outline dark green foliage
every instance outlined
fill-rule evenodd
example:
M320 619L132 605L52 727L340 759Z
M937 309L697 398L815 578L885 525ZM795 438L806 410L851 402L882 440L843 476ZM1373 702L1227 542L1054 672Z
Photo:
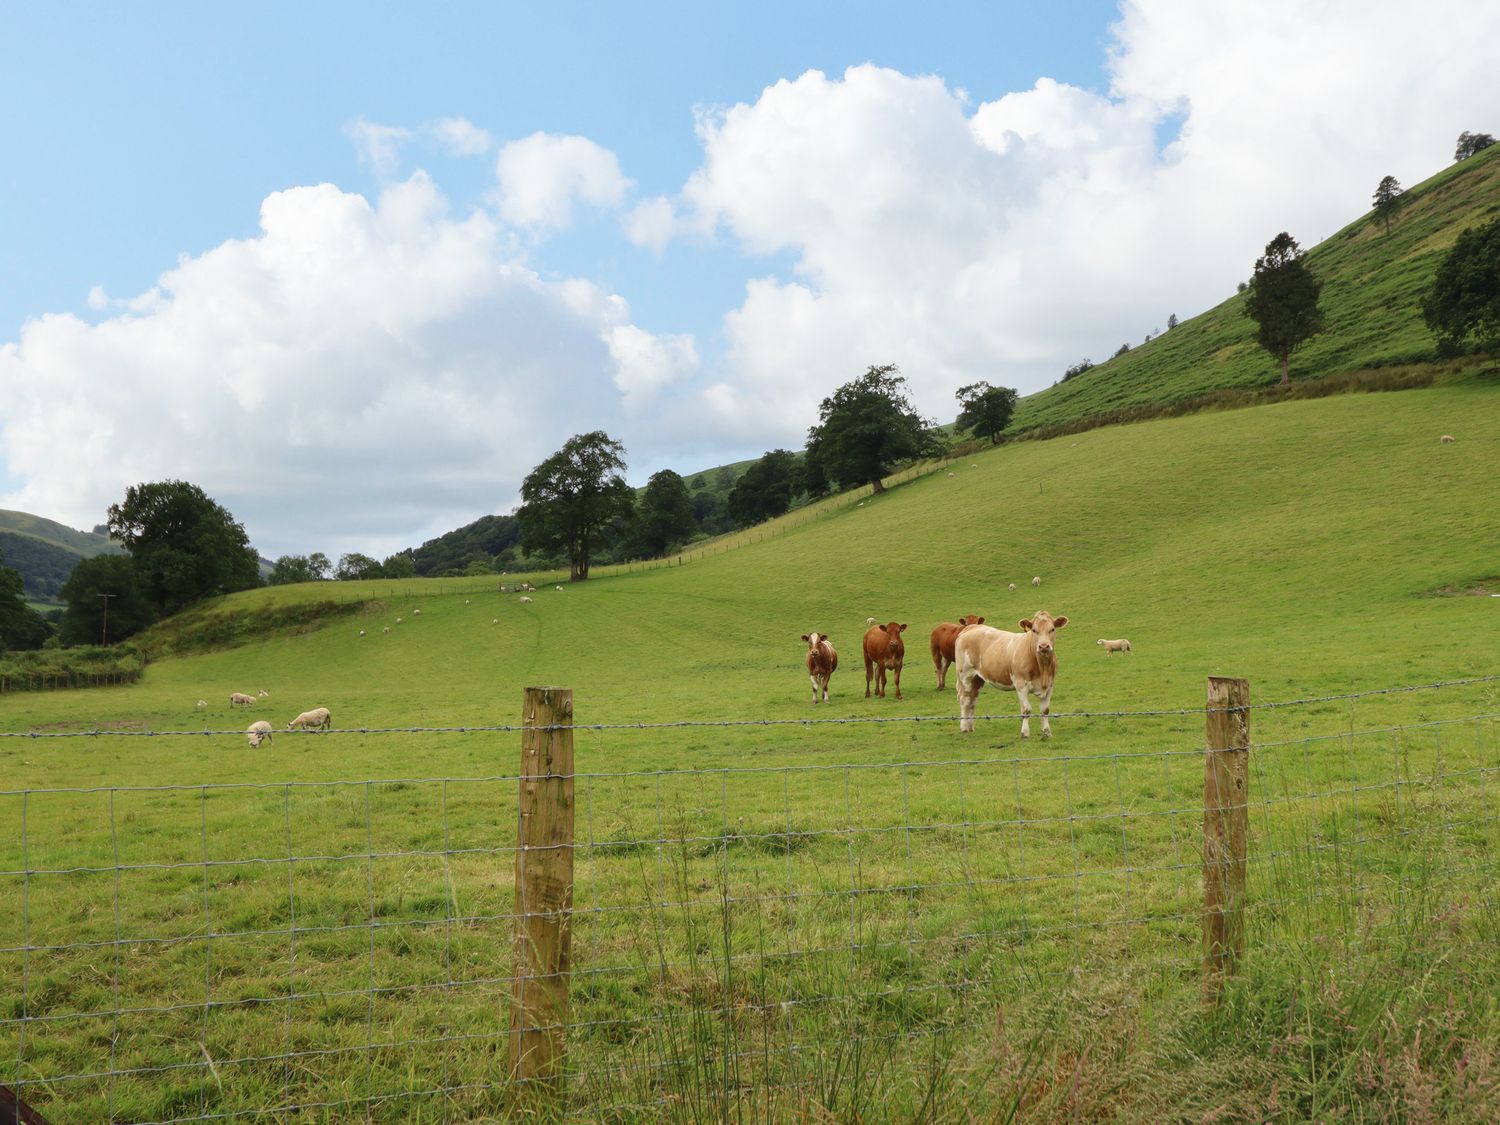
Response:
M766 453L741 476L728 497L728 512L735 525L744 528L784 514L790 507L792 498L797 490L797 459L795 454L783 449L777 449Z
M864 375L841 386L820 404L820 422L808 432L808 448L813 451L825 477L845 488L871 483L876 494L885 491L881 478L899 464L933 451L935 440L928 424L917 414L908 397L906 382L894 364L870 366Z
M389 579L399 579L415 577L416 573L414 557L411 551L407 550L388 556L381 564L382 577Z
M341 556L334 572L334 577L340 581L345 581L380 578L385 576L378 560L359 552L350 552Z
M1008 425L1014 412L1018 394L1016 389L992 386L986 382L977 382L959 388L955 395L962 408L955 424L956 430L972 432L976 437L988 438L992 444L998 444L1000 436Z
M670 548L684 542L698 530L693 501L683 477L671 470L662 470L652 475L639 501L635 533L637 549L647 557L658 557L667 553Z
M1374 211L1384 219L1385 232L1389 235L1391 220L1405 201L1403 189L1394 176L1386 175L1380 182L1373 197Z
M1128 342L1123 342L1113 355L1112 358L1118 357L1127 354L1131 349Z
M1294 351L1323 328L1324 318L1319 302L1321 285L1304 261L1301 249L1289 233L1281 232L1266 246L1264 255L1257 259L1245 307L1246 314L1258 324L1257 342L1280 363L1282 386L1289 382L1289 358Z
M331 576L331 566L327 556L320 552L315 552L309 556L291 555L283 555L275 561L268 579L269 586L324 580Z
M727 499L713 492L702 491L695 493L692 500L695 519L699 528L704 534L714 536L731 530L733 525L728 513Z
M102 555L79 562L61 592L68 606L59 624L59 636L65 645L103 644L106 612L109 642L123 640L143 630L157 618L154 605L140 577L139 565L131 556ZM106 600L100 594L114 595Z
M51 628L43 617L25 603L23 579L19 571L7 566L0 566L0 650L39 649L51 634Z
M1484 133L1472 133L1465 131L1460 134L1458 139L1454 157L1454 161L1462 161L1495 144L1495 138L1491 135Z
M1464 231L1437 269L1431 288L1422 302L1422 314L1428 326L1438 338L1440 354L1451 355L1470 347L1481 352L1500 348L1500 218L1484 226Z
M259 584L259 564L242 525L197 486L183 481L164 481L128 487L124 501L108 508L110 534L122 543L135 562L141 587L160 615L172 614L206 597L252 588Z
M521 484L522 504L515 513L520 525L522 547L529 552L564 551L568 558L573 582L587 579L591 560L607 529L615 520L630 519L634 510L634 494L621 475L626 467L623 446L601 430L571 437L560 451L535 468Z
M1063 376L1063 381L1069 380L1090 370L1095 366L1091 359L1085 358L1078 363L1073 365L1066 369Z
M514 515L487 515L470 524L425 542L411 553L417 575L440 576L450 572L461 573L474 563L481 562L487 567L492 567L496 557L519 544L521 526Z
M1179 322L1175 313L1169 315L1167 322L1167 330L1169 331L1177 327Z

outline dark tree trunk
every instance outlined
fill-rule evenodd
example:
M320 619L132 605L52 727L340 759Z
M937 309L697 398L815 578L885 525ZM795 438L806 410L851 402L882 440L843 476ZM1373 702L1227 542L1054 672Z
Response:
M1289 356L1283 355L1280 360L1281 366L1281 377L1279 385L1285 386L1289 385Z
M873 489L873 494L881 494L885 492L885 487L881 478L878 476L872 481Z

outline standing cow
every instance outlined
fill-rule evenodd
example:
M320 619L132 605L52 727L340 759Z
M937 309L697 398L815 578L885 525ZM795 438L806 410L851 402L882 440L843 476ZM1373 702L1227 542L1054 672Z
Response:
M945 690L947 669L955 662L955 642L960 632L968 626L984 623L985 617L970 614L960 618L958 623L942 622L931 633L930 647L937 678L937 691Z
M828 701L828 686L832 673L837 669L838 659L836 651L826 635L813 632L802 636L802 640L808 644L806 664L811 682L814 705L820 702L819 694L821 690L821 701Z
M961 732L973 732L975 703L980 689L985 683L1015 688L1021 708L1021 738L1028 738L1031 709L1028 695L1034 691L1040 699L1043 739L1052 737L1048 717L1056 673L1055 632L1067 624L1067 616L1053 617L1045 611L1039 611L1030 618L1019 621L1021 633L1011 633L981 625L969 626L958 636L955 647Z
M883 625L875 625L866 632L863 639L863 650L867 685L866 698L870 698L872 676L875 680L876 696L884 697L888 670L894 675L895 699L901 700L900 681L901 670L904 657L904 643L900 634L907 628L907 624L893 622Z

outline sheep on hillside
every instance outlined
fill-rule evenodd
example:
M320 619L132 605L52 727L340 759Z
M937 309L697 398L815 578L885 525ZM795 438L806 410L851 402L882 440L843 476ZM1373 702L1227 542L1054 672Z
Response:
M531 604L534 600L528 596L523 596L519 600L520 603L525 604Z
M195 706L199 709L203 709L208 706L207 701L199 698Z
M1103 647L1107 653L1122 652L1128 653L1131 652L1131 645L1129 639L1097 639L1096 644Z
M270 741L273 737L273 729L270 723L264 720L258 720L250 725L246 731L248 743L252 749L257 749L263 740Z
M229 697L230 706L250 706L256 704L256 697L244 693L236 692L232 692Z
M421 608L417 608L412 611L413 616L420 616L422 612Z
M1440 442L1445 444L1454 443L1455 439L1452 435L1441 435Z
M329 728L331 721L331 713L327 707L318 707L300 714L288 724L287 730L319 728L325 730Z
M1010 582L1008 585L1008 590L1012 592L1016 591L1017 588L1015 582Z
M1040 576L1034 576L1030 583L1034 587L1039 587L1042 581Z
M260 689L257 694L261 698L266 698L269 696L269 692L264 689Z

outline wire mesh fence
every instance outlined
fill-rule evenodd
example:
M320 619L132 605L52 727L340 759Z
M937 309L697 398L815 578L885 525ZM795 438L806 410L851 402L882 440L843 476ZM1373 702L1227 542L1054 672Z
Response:
M747 751L742 723L569 724L581 765L571 771L571 878L559 916L572 946L558 1031L566 1040L566 1105L571 1116L617 1120L846 1113L861 1100L911 1098L933 1066L995 1068L998 1054L1099 1004L1131 1006L1170 990L1196 989L1202 951L1205 751L1201 709L1079 715L1076 744L1015 745L1010 715L955 746L953 716L759 723L764 741ZM464 1120L502 1112L522 1087L510 1051L515 1000L533 975L516 933L530 912L517 898L517 869L528 857L521 801L534 776L515 770L479 776L0 791L0 981L0 1080L54 1122L273 1119ZM1494 916L1497 772L1492 677L1425 686L1417 708L1401 688L1252 707L1244 925L1248 960L1316 941L1375 948L1438 916L1458 935ZM488 727L332 731L307 740L494 740L496 760L514 762L520 724ZM205 732L11 732L53 753ZM1153 722L1160 737L1112 740L1107 732ZM688 765L706 744L719 744L729 760Z

